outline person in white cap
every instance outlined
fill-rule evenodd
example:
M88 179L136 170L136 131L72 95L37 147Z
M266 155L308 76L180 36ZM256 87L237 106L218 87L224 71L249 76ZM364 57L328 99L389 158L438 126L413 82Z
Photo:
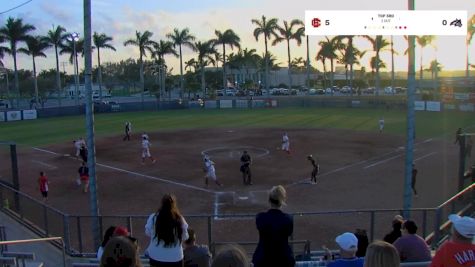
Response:
M332 256L330 250L325 246L323 247L327 254L327 258L331 261L326 265L329 267L363 267L364 263L364 258L360 258L356 257L356 253L358 248L358 240L354 233L346 232L338 236L337 236L335 240L339 247L340 251L340 258L332 261Z
M204 157L204 161L205 167L204 165L205 175L205 185L208 186L208 179L210 178L219 186L223 186L218 180L216 176L215 169L214 165L216 164L212 161L211 162L210 158L207 156Z
M462 217L455 214L453 214L448 217L452 224L452 235L451 239L440 246L433 259L430 267L468 267L475 266L475 245L471 242L475 236L475 219L467 216Z
M284 133L284 134L282 138L282 147L281 149L289 154L290 154L290 141L287 133Z

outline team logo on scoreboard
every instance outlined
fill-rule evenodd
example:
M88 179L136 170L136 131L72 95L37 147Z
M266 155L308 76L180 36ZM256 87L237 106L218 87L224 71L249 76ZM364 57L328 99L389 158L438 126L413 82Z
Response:
M457 19L453 20L450 24L450 26L461 27L462 27L462 20L460 19Z
M313 18L311 23L313 24L311 25L315 28L317 28L321 26L321 20L318 18Z

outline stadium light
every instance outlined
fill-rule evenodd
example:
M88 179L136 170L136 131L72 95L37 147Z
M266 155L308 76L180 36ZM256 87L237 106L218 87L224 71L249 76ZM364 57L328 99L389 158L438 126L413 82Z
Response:
M79 86L78 67L77 57L76 48L76 42L79 41L79 33L75 32L73 32L67 36L67 40L71 42L73 42L73 66L75 78L75 99L76 105L79 105Z

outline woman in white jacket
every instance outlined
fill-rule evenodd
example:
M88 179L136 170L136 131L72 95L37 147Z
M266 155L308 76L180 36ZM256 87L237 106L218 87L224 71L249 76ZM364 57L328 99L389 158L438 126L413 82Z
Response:
M176 266L183 267L183 255L182 242L188 239L188 231L187 233L188 224L180 213L176 203L176 197L170 194L166 194L162 199L161 207L157 212L150 215L145 226L145 234L150 237L150 243L147 250L150 260L150 266L155 267L169 266L174 267Z

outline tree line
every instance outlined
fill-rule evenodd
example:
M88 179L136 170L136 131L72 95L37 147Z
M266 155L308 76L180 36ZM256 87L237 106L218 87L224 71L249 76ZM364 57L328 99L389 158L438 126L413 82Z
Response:
M166 39L155 41L151 31L136 31L134 36L124 42L122 46L136 46L139 51L139 57L137 61L131 59L123 60L117 63L105 63L105 70L101 65L101 49L117 50L112 43L114 38L104 33L93 32L93 49L97 56L97 68L93 69L97 76L97 83L102 86L104 76L119 81L136 78L133 73L139 72L139 85L142 90L155 88L160 96L165 92L165 88L173 85L171 70L167 65L166 57L179 57L180 67L178 81L181 96L185 92L185 88L196 90L200 89L204 96L207 92L206 68L212 66L218 68L221 62L222 78L221 87L215 82L214 86L226 88L228 84L227 73L232 68L247 77L250 69L259 74L259 80L269 93L269 70L274 70L279 68L276 58L269 50L269 43L274 46L284 42L287 48L288 88L293 87L292 72L307 73L307 86L310 86L309 74L317 69L310 65L309 37L305 35L305 28L303 22L297 19L280 23L277 18L268 18L264 16L252 20L254 37L257 42L262 41L264 46L264 54L258 55L255 49L241 48L241 39L231 28L224 31L215 30L215 37L209 40L197 40L188 28L180 29L176 28L166 35ZM78 38L60 25L55 26L44 35L34 35L35 26L24 22L23 19L9 17L0 29L0 66L4 68L2 59L7 54L11 55L13 60L13 86L16 95L20 95L20 76L23 82L28 76L32 77L31 83L25 83L21 88L34 88L34 93L29 89L22 89L23 93L31 93L39 99L38 79L49 77L54 73L56 92L60 97L62 85L67 81L61 81L61 76L65 77L65 73L60 72L59 55L69 55L69 62L78 65L78 55L84 55L83 38ZM394 50L392 36L389 40L382 36L369 36L343 36L327 37L318 43L315 61L320 61L323 66L323 82L329 81L330 88L334 85L335 64L344 66L348 86L353 87L355 66L360 66L361 72L367 72L360 62L366 53L372 53L369 64L375 88L380 88L380 69L388 68L379 55L383 52L391 52L391 85L394 85L394 55L398 53ZM436 78L438 72L442 67L436 58L424 69L423 63L423 51L426 46L434 46L435 36L415 36L420 50L419 78L423 79L424 70L432 72L432 78ZM36 71L36 58L46 57L47 49L53 49L56 60L56 68L44 71L38 75ZM475 67L469 61L468 53L475 31L475 14L468 21L466 42L467 50L466 75L468 78L470 66ZM32 72L17 70L17 58L18 52L32 57ZM305 41L307 48L306 58L291 58L292 42L299 46ZM353 45L355 38L363 38L371 44L372 50L362 51ZM191 49L197 56L183 63L183 48ZM155 77L151 85L145 83L145 74ZM51 86L51 82L43 82L43 86ZM256 85L256 80L245 81Z

